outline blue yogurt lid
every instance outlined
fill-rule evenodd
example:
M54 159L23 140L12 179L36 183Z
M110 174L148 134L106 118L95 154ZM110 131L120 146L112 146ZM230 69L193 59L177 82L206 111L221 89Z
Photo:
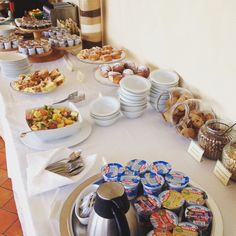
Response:
M103 175L107 177L108 179L112 178L116 178L123 174L124 169L122 165L118 163L109 163L107 164L106 165L102 167L101 171Z
M189 177L187 176L183 173L179 171L171 171L170 173L166 174L165 179L169 185L176 186L186 186L189 182Z
M148 188L156 188L161 187L164 183L164 178L160 175L149 172L150 173L146 173L142 178L141 181L144 186Z
M148 168L148 165L146 161L144 160L138 159L134 159L130 161L127 164L127 168L132 171L136 173L134 174L141 174L146 172Z
M150 172L152 172L158 174L164 175L170 172L172 168L170 163L163 161L156 161L152 163L149 168Z

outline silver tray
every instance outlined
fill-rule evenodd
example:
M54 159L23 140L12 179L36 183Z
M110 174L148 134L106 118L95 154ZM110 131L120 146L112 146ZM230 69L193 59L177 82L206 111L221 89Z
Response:
M103 182L102 174L98 174L93 176L89 178L84 182L77 187L69 196L64 203L60 214L60 223L59 221L60 229L60 235L63 236L86 236L86 226L80 224L76 216L74 211L75 205L76 200L84 188L91 184L98 184ZM198 187L198 188L202 189L206 192L208 196L208 200L206 205L210 208L213 214L213 219L211 232L211 236L223 236L223 223L221 214L219 209L212 197L200 186L192 181L190 181L190 186Z

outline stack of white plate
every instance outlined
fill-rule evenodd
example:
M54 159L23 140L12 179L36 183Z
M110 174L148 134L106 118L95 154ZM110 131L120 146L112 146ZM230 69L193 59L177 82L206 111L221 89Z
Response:
M90 115L94 120L97 125L104 126L109 126L116 122L120 115L120 105L118 100L112 97L106 96L99 98L94 101L91 106L90 113Z
M168 94L166 92L170 90L171 88L176 87L178 86L179 82L179 78L178 74L173 71L162 69L158 69L160 70L155 70L150 73L151 87L149 97L150 95L150 103L156 110L156 105L158 98L162 95L159 101L159 108L160 110L165 109L165 105L168 98L169 98ZM167 94L164 95L162 94L165 93Z
M122 113L128 118L135 118L139 117L144 114L145 111L147 106L147 98L151 85L149 81L145 78L140 76L135 75L131 75L123 78L120 82L120 87L119 91L121 108Z
M15 79L21 74L26 74L30 72L31 70L31 66L29 63L27 56L19 53L7 53L4 52L0 53L0 65L2 74L5 78L10 79Z

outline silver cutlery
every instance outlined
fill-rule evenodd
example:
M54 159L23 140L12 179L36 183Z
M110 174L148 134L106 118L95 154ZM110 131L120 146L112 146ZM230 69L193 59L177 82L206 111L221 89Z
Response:
M68 95L68 97L57 102L54 102L52 105L58 104L66 101L69 101L73 103L77 103L81 101L85 100L85 93L78 93L78 91L76 91Z

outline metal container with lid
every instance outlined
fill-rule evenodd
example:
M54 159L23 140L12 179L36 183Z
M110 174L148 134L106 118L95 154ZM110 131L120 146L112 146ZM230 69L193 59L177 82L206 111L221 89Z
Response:
M209 159L216 160L220 160L222 156L222 152L225 145L229 143L232 139L233 134L234 130L227 130L231 127L227 123L227 122L221 120L215 119L211 119L213 120L208 120L201 128L198 135L198 142L200 146L204 149L204 156Z

